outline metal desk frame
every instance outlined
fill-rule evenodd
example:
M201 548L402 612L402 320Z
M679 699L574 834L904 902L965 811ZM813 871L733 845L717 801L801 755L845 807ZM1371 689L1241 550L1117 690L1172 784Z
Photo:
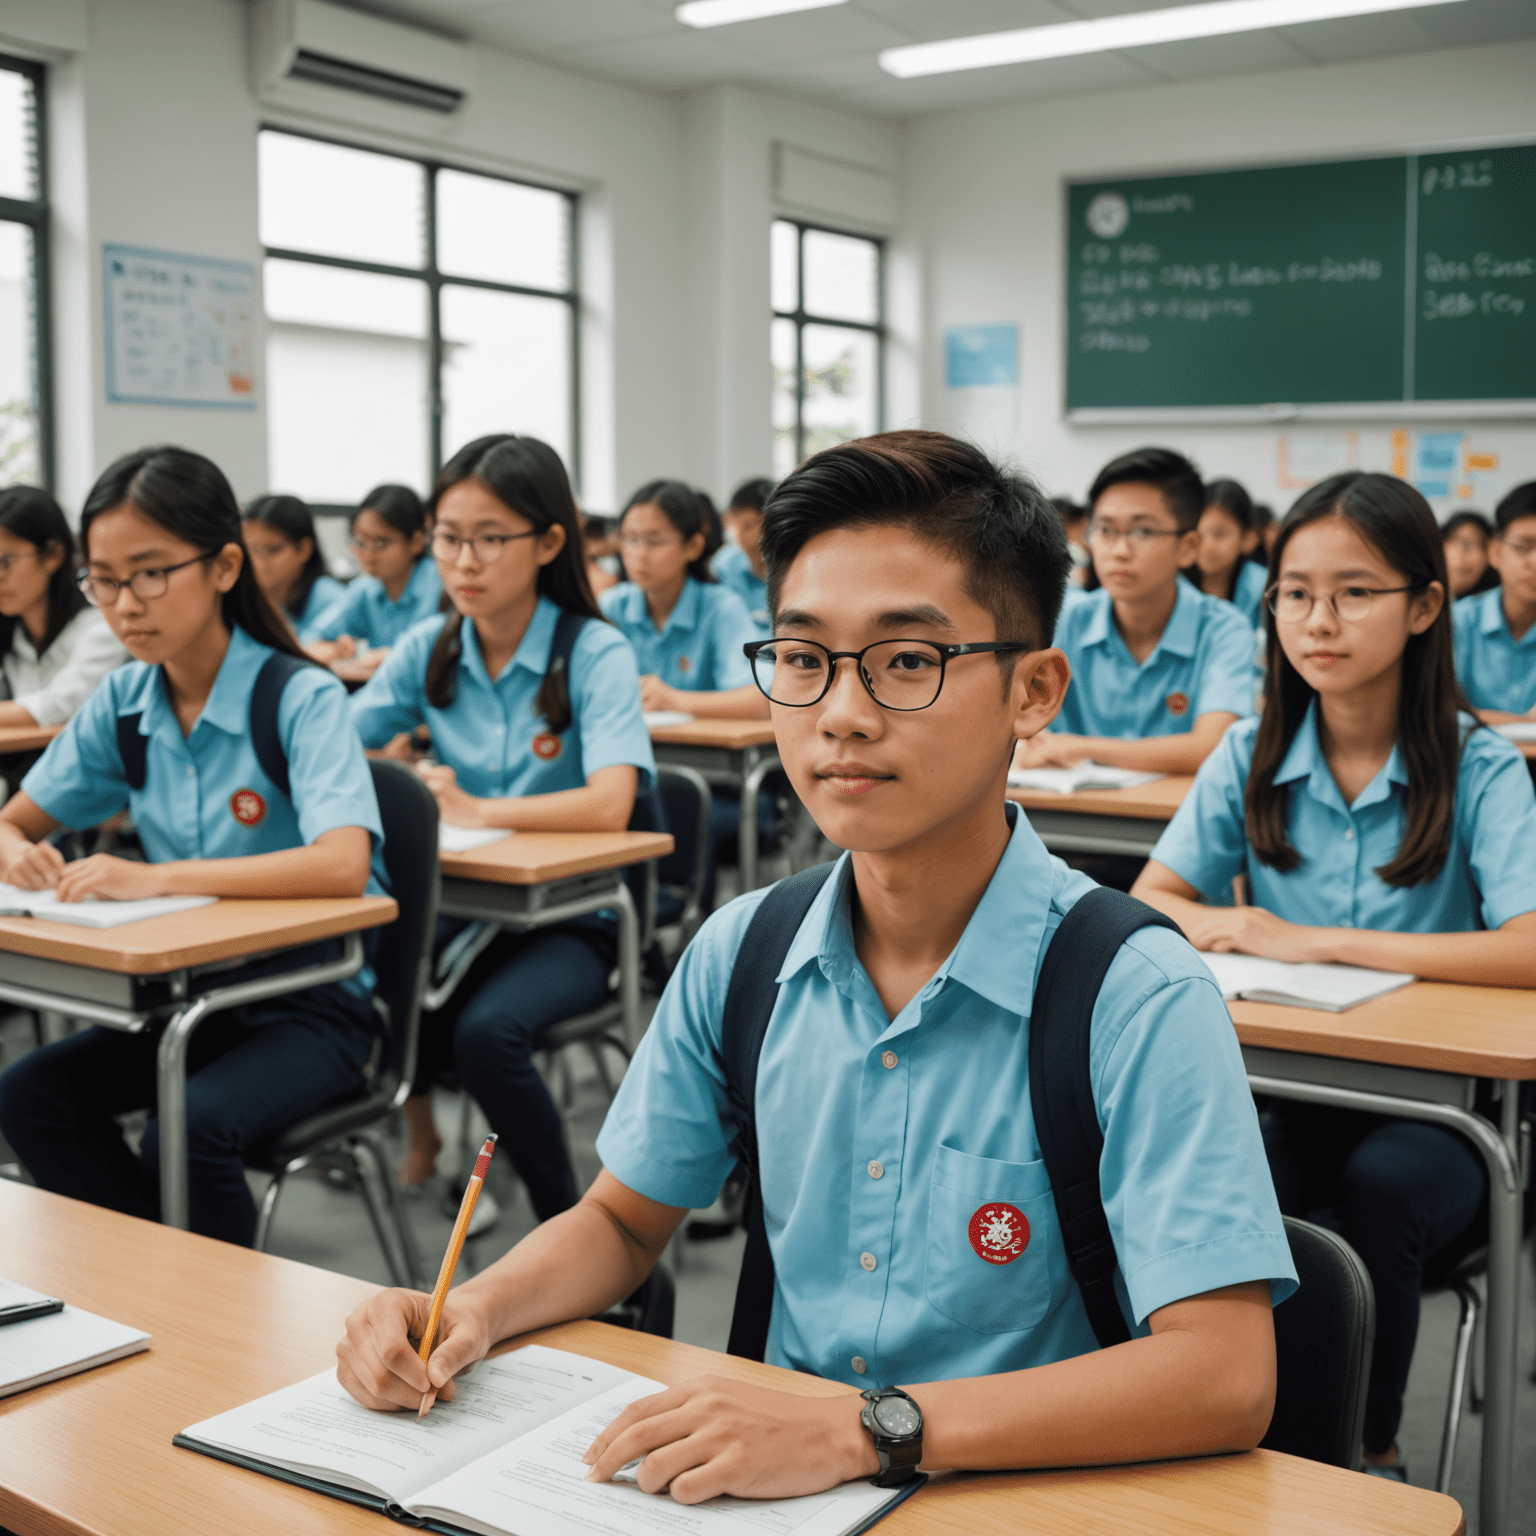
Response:
M161 1208L164 1223L185 1230L189 1225L189 1189L185 1091L187 1054L194 1031L212 1013L350 978L362 970L364 959L362 932L345 933L340 959L220 987L216 978L233 967L315 942L283 946L208 967L184 968L145 977L0 950L0 999L40 1011L51 1011L129 1033L143 1032L157 1017L170 1013L157 1048L157 1114L159 1123ZM213 984L197 991L198 982Z
M1438 1124L1461 1133L1478 1149L1488 1173L1490 1226L1485 1345L1485 1410L1481 1468L1480 1525L1481 1536L1506 1536L1513 1441L1522 1196L1528 1171L1528 1151L1519 1145L1519 1081L1495 1080L1501 1123L1497 1126L1473 1110L1477 1079L1457 1074L1267 1048L1242 1046L1250 1087L1258 1094Z
M758 888L758 796L767 775L782 766L774 743L736 748L701 744L654 742L653 748L657 763L694 769L712 784L730 784L740 789L740 814L738 838L738 851L741 892Z
M1054 853L1108 854L1149 857L1168 824L1168 820L1106 815L1094 812L1070 811L1020 806L1045 848Z

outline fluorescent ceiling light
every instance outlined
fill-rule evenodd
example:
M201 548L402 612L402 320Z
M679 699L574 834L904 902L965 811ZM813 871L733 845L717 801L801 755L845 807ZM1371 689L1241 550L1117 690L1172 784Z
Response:
M1456 0L1213 0L1203 3L885 49L879 55L880 68L900 78L922 76L1308 23L1322 20L1373 14L1460 2Z
M847 0L686 0L675 7L675 20L696 28L705 28L843 4Z

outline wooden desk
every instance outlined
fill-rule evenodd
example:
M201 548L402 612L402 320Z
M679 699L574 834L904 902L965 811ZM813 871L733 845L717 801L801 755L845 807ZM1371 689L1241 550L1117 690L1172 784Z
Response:
M390 897L220 901L205 907L100 931L33 918L0 918L0 999L130 1032L142 1031L157 1015L168 1015L157 1053L157 1109L159 1121L162 1211L166 1223L185 1228L188 1218L185 1087L187 1049L198 1026L211 1012L354 976L363 966L362 931L393 921L398 909ZM344 939L341 959L299 967L280 975L222 985L219 978L229 964L335 937Z
M44 747L63 730L63 725L35 726L20 726L0 727L0 755L35 751Z
M695 719L686 723L652 728L651 735L657 762L696 770L710 783L733 785L741 793L738 850L741 891L757 889L758 795L766 776L780 766L772 723L768 720L724 719Z
M1148 856L1193 784L1193 776L1171 775L1132 789L1091 791L1063 794L1029 789L1009 788L1006 796L1023 807L1032 827L1051 851Z
M1522 1192L1518 1130L1518 1084L1536 1079L1536 992L1421 982L1339 1014L1244 1001L1230 1004L1251 1086L1257 1093L1439 1124L1462 1133L1482 1154L1489 1178L1490 1226L1486 1343L1486 1386L1480 1506L1483 1536L1503 1536L1507 1529L1508 1483L1512 1463ZM1500 1124L1496 1126L1474 1110L1478 1078L1491 1078L1500 1090Z
M675 845L671 835L625 831L621 832L547 833L515 832L510 838L464 853L442 853L441 913L489 924L484 937L487 943L499 927L525 932L603 910L617 910L619 925L620 1009L630 1050L641 1034L640 1001L641 921L624 878L625 868L669 855ZM451 975L427 1000L434 1007L456 987L483 943L465 952Z
M386 1536L394 1528L370 1512L171 1446L172 1435L194 1423L328 1368L347 1313L377 1288L370 1284L150 1224L0 1181L0 1229L7 1233L5 1276L152 1333L151 1351L0 1402L0 1524L21 1536L199 1536L210 1531L279 1536ZM1447 1497L1260 1450L1249 1455L1108 1469L1021 1474L960 1474L937 1478L880 1525L881 1536L1010 1536L1025 1530L1048 1536L1106 1533L1149 1536L1462 1536L1461 1510ZM524 1338L598 1358L674 1385L708 1371L810 1397L850 1392L846 1386L595 1323L574 1323Z

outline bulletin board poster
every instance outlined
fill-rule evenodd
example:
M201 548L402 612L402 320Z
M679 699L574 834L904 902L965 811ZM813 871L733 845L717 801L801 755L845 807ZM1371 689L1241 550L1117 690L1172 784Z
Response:
M111 402L248 410L255 408L255 324L259 298L254 264L177 254L106 243L104 247L106 399Z

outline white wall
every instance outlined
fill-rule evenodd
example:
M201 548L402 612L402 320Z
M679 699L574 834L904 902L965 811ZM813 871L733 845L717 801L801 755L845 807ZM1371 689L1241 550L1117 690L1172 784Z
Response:
M1277 453L1282 432L1302 451L1332 452L1325 432L1355 430L1361 467L1390 470L1392 426L1467 431L1473 451L1498 455L1498 470L1474 476L1472 504L1488 509L1509 485L1536 477L1536 422L1356 421L1270 426L1087 426L1068 423L1062 414L1063 180L1386 152L1487 137L1533 137L1536 44L1521 43L1334 67L1038 101L917 119L906 130L904 181L906 216L894 261L905 274L905 324L921 329L920 387L904 398L890 425L923 424L971 433L986 448L1012 455L1051 490L1081 497L1098 467L1115 454L1146 441L1162 441L1190 452L1208 476L1234 475L1283 510L1298 489L1280 482ZM1016 414L1006 398L989 404L950 395L944 388L943 336L946 325L1013 322L1021 330L1021 375Z

